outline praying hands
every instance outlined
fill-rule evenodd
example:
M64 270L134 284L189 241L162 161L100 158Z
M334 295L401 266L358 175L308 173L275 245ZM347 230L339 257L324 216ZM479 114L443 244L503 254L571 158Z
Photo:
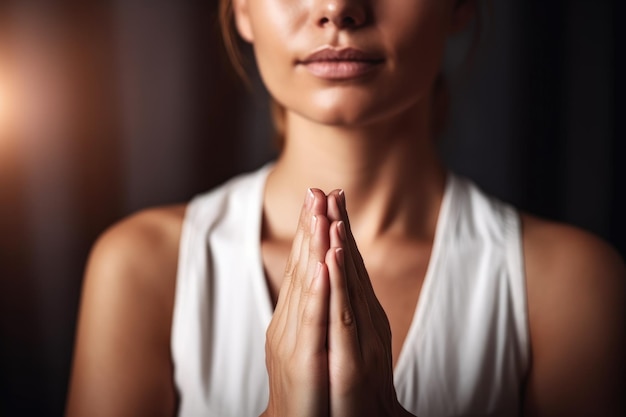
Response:
M350 229L344 194L336 189L327 196L320 190L313 189L308 191L300 216L274 315L267 331L266 360L270 383L270 398L264 416L293 416L302 417L325 416L410 416L398 402L393 384L393 371L391 347L391 331L387 317L374 292L367 272Z

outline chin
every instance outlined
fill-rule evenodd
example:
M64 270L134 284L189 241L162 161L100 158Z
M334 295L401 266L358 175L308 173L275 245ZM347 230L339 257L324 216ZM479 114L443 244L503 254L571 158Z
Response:
M306 112L307 113L301 113L301 116L320 124L336 127L355 127L367 124L368 118L358 112L350 112L343 109L339 109L335 110L322 110Z
M293 111L309 121L333 127L356 128L366 127L388 119L393 119L406 112L411 112L414 107L420 102L420 99L415 97L405 97L404 100L398 100L388 103L378 100L369 100L365 97L355 97L345 98L341 100L331 100L327 97L323 99L317 96L317 100L312 100L307 102L303 100L296 106L291 107ZM308 104L303 106L304 101Z
M373 121L371 117L358 113L347 112L343 109L336 111L312 111L299 113L301 117L315 123L332 127L337 127L352 128L366 126Z
M348 95L344 94L330 93L332 94L316 94L308 100L303 100L299 101L298 105L292 107L294 111L309 120L325 125L339 127L356 127L366 125L374 119L380 117L384 110L376 100L357 94Z

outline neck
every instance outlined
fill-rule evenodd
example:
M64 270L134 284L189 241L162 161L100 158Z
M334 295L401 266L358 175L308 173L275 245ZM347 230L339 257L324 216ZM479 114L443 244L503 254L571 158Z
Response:
M319 188L326 193L341 187L346 194L348 210L354 234L362 241L372 241L385 234L400 235L404 237L408 234L418 238L432 238L439 206L443 193L445 174L437 154L430 130L430 112L420 108L413 108L395 117L365 126L350 128L322 125L288 112L286 116L286 137L284 149L268 179L266 191L266 221L270 234L279 239L290 240L296 225L300 206L307 188ZM284 219L280 223L272 219Z

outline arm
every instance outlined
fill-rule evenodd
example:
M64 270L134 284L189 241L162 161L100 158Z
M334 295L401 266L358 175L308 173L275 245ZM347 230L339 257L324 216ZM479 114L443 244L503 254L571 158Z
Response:
M625 384L624 368L626 303L626 276L623 262L610 247L590 235L572 228L553 224L526 217L524 221L524 246L527 277L528 303L532 356L532 368L527 380L525 402L525 416L580 416L585 415L620 416L626 414L622 397Z
M169 345L179 236L184 207L144 212L120 223L104 234L95 245L89 260L84 282L66 415L71 416L174 416L176 400L172 377L172 367Z

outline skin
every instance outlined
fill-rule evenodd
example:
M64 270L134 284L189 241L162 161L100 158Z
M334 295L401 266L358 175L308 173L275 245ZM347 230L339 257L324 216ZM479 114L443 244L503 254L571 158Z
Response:
M351 0L234 0L236 23L242 37L253 44L263 79L273 97L285 108L285 147L267 181L263 204L263 229L261 245L268 286L276 306L265 345L271 394L265 416L410 416L397 402L391 376L418 300L430 254L445 183L445 171L435 151L431 130L431 99L446 36L463 28L472 16L474 1L390 0L382 2ZM150 209L115 225L100 238L91 255L85 279L67 415L172 416L177 411L169 343L178 247L185 206ZM532 360L524 391L523 415L534 416L623 415L625 328L625 267L619 256L601 240L575 228L521 215ZM321 45L357 47L384 55L384 65L367 77L340 83L317 79L296 63ZM353 17L348 26L344 16Z

